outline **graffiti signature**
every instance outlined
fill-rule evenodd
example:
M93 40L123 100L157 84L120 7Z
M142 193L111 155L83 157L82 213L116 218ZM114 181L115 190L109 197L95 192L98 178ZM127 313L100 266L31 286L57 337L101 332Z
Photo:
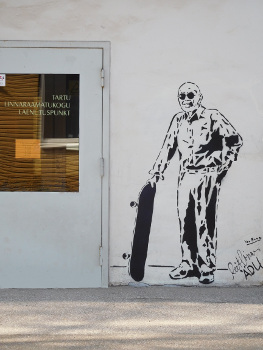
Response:
M252 238L249 240L245 240L245 243L248 245L254 244L255 243L261 241L262 238L260 237L255 237L257 238Z
M256 271L258 271L263 268L263 266L259 259L258 254L260 251L260 249L258 249L248 252L240 251L242 250L237 250L237 254L234 262L229 262L228 265L228 269L232 275L233 280L237 273L243 273L246 279L246 281L249 276L253 276L254 275Z

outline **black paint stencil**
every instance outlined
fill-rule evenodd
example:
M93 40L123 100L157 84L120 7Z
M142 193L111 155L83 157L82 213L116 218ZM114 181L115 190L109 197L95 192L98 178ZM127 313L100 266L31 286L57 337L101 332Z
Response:
M180 228L180 240L182 256L181 263L170 272L170 278L176 280L189 277L197 277L200 283L207 284L214 282L214 272L216 268L217 230L217 211L221 184L233 162L237 160L239 150L243 143L241 137L227 119L217 109L208 109L201 105L203 97L199 88L196 84L188 82L180 86L178 92L178 101L182 111L176 114L172 119L160 152L153 167L149 173L152 175L148 185L142 190L134 235L133 251L131 261L131 276L138 281L144 278L144 265L147 254L148 242L152 217L153 201L157 182L164 179L164 173L178 149L180 167L178 179L177 196L177 209ZM151 189L154 189L154 194L151 194Z
M137 216L135 224L133 242L132 247L132 251L130 261L130 274L132 278L136 281L141 281L144 277L145 262L147 255L149 238L152 220L153 209L154 205L154 201L156 190L156 185L152 185L148 182L142 189L139 195L138 202L131 202L131 207L137 207Z

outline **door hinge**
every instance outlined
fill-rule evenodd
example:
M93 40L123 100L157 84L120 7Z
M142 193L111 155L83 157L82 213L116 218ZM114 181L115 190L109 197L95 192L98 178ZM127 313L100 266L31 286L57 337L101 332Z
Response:
M103 248L101 245L99 248L99 263L101 267L103 264Z
M103 89L104 85L104 81L105 73L104 75L104 70L102 67L101 72L101 86Z
M102 156L100 159L100 176L103 177L104 175L104 159Z

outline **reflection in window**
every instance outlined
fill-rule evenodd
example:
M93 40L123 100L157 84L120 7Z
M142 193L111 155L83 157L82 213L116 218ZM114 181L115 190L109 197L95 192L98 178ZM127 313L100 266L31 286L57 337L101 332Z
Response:
M0 191L39 191L76 192L79 188L79 153L78 149L79 141L79 75L71 74L6 74L6 86L0 86L0 159L1 163L0 174Z
M59 139L70 138L77 139L79 136L79 119L71 116L79 116L79 75L53 74L46 74L41 76L41 95L45 103L43 115L44 123L43 134L43 138L46 139L54 138Z

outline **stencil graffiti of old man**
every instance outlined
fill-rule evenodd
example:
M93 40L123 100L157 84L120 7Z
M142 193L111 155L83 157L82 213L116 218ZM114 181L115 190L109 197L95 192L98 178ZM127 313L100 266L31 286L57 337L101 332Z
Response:
M180 86L178 93L178 100L182 111L173 117L161 150L150 174L154 176L148 181L153 185L163 178L163 175L177 149L179 153L180 170L179 175L177 197L182 259L180 265L171 271L170 278L177 279L196 276L202 284L213 283L216 264L217 230L216 225L218 198L222 180L233 162L237 160L237 156L242 143L242 139L235 129L219 111L212 109L207 109L201 105L202 95L199 88L196 84L187 82Z

